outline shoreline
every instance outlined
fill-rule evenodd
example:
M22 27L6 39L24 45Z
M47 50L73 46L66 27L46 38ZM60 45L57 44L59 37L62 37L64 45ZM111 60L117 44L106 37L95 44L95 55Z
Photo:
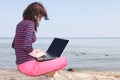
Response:
M62 70L55 72L57 73L53 76L55 77L47 77L43 75L35 77L28 76L21 73L16 69L4 69L0 68L0 80L120 80L120 71L102 71L86 70L82 70L78 71L73 68L73 71Z

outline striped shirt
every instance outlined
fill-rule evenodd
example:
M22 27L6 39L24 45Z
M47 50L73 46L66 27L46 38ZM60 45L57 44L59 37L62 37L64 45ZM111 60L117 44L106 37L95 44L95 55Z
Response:
M16 49L15 50L16 56L16 64L20 64L25 62L28 61L35 59L31 56L27 54L33 51L33 47L32 46L33 42L37 41L36 40L36 38L34 30L34 22L29 20L24 20L19 23L18 24L16 28L16 33L14 39L12 43L12 48Z

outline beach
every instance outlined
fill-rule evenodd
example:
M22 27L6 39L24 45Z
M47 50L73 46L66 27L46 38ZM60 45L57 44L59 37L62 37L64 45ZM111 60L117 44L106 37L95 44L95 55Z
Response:
M35 77L28 76L23 74L17 70L15 69L0 69L0 80L120 80L120 72L114 71L93 71L87 70L73 71L75 70L71 71L63 70L57 71L55 75L52 77L47 77L43 75Z

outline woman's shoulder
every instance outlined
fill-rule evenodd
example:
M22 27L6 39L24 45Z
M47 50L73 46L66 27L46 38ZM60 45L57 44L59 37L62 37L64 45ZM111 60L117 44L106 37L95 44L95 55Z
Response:
M28 24L33 25L34 25L34 22L30 20L23 20L19 22L18 25L23 25L21 26L30 25Z

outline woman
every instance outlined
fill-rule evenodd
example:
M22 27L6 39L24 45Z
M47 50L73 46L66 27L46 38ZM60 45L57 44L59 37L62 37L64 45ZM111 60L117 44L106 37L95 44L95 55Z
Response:
M16 33L12 44L12 48L14 48L16 55L16 62L18 70L23 73L30 76L36 76L44 74L44 75L49 76L53 76L55 72L56 71L61 69L65 67L67 63L66 59L63 57L57 58L52 60L40 62L39 62L35 59L43 56L46 54L43 51L39 50L34 50L32 46L32 45L36 40L35 32L37 32L37 28L39 25L39 23L41 20L43 16L45 20L49 20L48 19L47 13L44 7L41 3L37 2L33 2L35 3L32 3L27 7L23 13L23 20L20 22L18 24L16 28Z

